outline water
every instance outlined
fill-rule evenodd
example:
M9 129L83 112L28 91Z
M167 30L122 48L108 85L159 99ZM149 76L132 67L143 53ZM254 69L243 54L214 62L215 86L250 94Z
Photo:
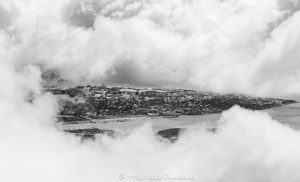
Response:
M207 114L209 115L186 116L180 116L176 118L151 117L136 117L130 118L125 121L115 120L116 121L103 122L103 120L99 120L93 123L70 124L59 126L63 129L74 129L95 128L113 130L118 131L122 133L128 133L140 126L146 123L151 123L154 131L157 131L172 128L190 128L201 127L212 128L216 126L216 122L221 116L221 114ZM272 117L280 122L293 128L299 131L300 127L300 102L295 104L287 105L266 110L262 111L269 113Z
M296 103L296 104L287 105L280 107L278 107L267 110L265 111L267 112L275 119L279 121L284 124L288 125L297 130L299 130L300 128L300 103Z

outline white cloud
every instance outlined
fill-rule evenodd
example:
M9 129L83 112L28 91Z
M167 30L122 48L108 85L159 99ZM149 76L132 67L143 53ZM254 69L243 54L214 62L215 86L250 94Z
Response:
M296 69L298 57L297 53L297 39L287 48L278 46L275 40L280 40L281 44L298 32L296 18L298 7L297 2L268 0L258 1L237 1L233 0L223 1L212 1L204 0L186 1L180 0L160 2L155 0L143 1L95 1L67 1L51 2L43 0L35 1L5 1L1 4L10 4L15 8L18 15L11 23L10 28L4 32L10 37L10 44L17 65L38 64L46 68L58 69L65 78L74 81L83 81L100 80L114 84L145 85L175 87L185 87L222 92L240 92L255 95L287 97L295 93L299 86L298 82L299 74ZM134 74L123 77L123 73L128 70L127 63L133 65L132 70ZM293 25L294 30L288 38L283 32L288 32ZM261 68L273 61L279 63L267 68ZM288 80L290 87L277 84ZM280 81L274 79L274 74L279 74ZM274 61L274 54L280 54ZM286 69L282 69L282 64L286 65ZM292 52L293 57L287 56Z
M86 142L82 143L79 139L56 130L52 122L55 112L55 105L51 96L37 94L35 102L29 103L5 96L1 93L0 112L0 180L7 182L45 182L49 181L64 182L68 181L77 182L83 181L87 182L94 181L119 181L121 175L126 177L138 175L143 176L183 176L192 178L196 181L228 181L232 182L245 181L285 181L290 182L299 181L300 176L298 175L300 159L298 155L300 151L299 140L300 136L299 132L280 124L265 113L249 111L236 107L224 113L218 123L218 129L215 134L204 129L193 129L183 134L177 143L171 144L159 141L154 134L149 124L137 129L127 137L114 139L106 137L100 138L94 142ZM5 91L27 93L25 88L14 84L15 90L9 90L10 86L13 82L0 82L8 84Z
M185 133L177 143L171 145L157 140L150 126L146 125L134 132L129 137L115 139L104 137L94 142L81 143L79 139L56 130L54 124L57 106L54 97L41 92L40 67L59 70L63 77L75 81L84 81L99 79L121 84L194 87L198 89L225 92L239 92L257 95L278 96L288 97L296 94L299 87L299 15L293 7L293 14L286 18L286 9L273 0L238 1L234 0L220 1L213 0L185 1L181 0L167 1L119 1L114 4L107 1L84 1L95 5L85 10L96 14L92 27L71 20L66 20L65 13L71 1L25 0L0 1L0 13L4 13L5 25L1 23L0 30L0 181L8 182L61 181L118 181L119 175L165 175L176 176L180 174L194 178L198 181L299 181L299 132L280 124L264 113L248 111L236 107L224 113L218 123L218 131L214 133L199 129ZM11 10L14 19L5 18ZM27 102L28 96L32 97L32 102Z

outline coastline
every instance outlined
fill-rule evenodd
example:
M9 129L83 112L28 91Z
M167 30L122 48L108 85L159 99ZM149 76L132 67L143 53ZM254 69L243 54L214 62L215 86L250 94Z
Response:
M174 118L191 117L205 116L212 115L220 114L223 112L214 112L216 113L199 114L195 114L191 115L187 114L184 114L173 116L170 115L170 117L165 115L124 115L120 116L106 115L100 116L96 118L88 118L85 120L81 120L70 122L62 122L63 125L73 124L88 123L97 123L120 122L124 122L132 120L143 119L170 119ZM284 104L280 106L273 106L275 107L259 110L255 110L258 111L268 111L274 109L292 105L299 104L300 104L298 101L295 101L295 103L292 103Z
M152 131L161 136L172 136L171 139L176 136L177 130L182 129L203 127L209 130L217 127L217 120L221 117L221 113L210 113L212 114L196 115L181 115L175 118L165 118L162 116L154 116L140 115L136 117L134 116L116 116L112 117L110 116L106 119L102 119L90 121L73 123L57 123L60 125L56 126L61 130L66 132L75 134L84 138L93 138L97 134L103 134L111 136L126 136L130 134L134 129L142 126L147 123L151 125ZM274 107L270 109L260 110L260 111L268 113L270 116L280 122L297 130L300 129L300 123L297 121L300 121L300 102L290 104L286 104L278 107ZM91 131L97 131L95 132L91 134ZM173 130L176 129L176 132Z

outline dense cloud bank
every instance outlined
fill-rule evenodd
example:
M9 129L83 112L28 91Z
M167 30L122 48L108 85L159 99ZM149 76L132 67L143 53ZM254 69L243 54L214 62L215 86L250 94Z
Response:
M299 172L300 168L299 146L300 133L274 120L265 113L250 111L235 107L228 111L223 113L217 124L217 130L212 132L200 126L195 129L188 130L182 134L178 141L172 144L158 139L154 134L150 125L146 125L133 131L129 136L115 139L103 136L94 141L82 141L74 136L56 130L53 122L55 115L55 99L50 95L41 94L38 85L39 81L39 70L34 67L28 67L21 72L16 72L3 64L0 68L1 77L0 84L6 86L1 89L0 96L1 100L0 105L0 181L7 182L96 182L141 181L137 179L160 178L164 181L178 181L176 180L164 180L169 178L176 178L185 179L179 181L216 182L232 182L249 181L296 182L300 180ZM26 99L29 93L32 98L30 103Z
M1 0L0 5L0 37L2 52L19 68L29 64L39 65L45 70L49 69L58 71L63 78L76 83L101 82L117 85L121 84L139 86L146 86L192 88L201 90L231 93L236 92L262 96L274 96L287 97L298 95L300 75L299 49L300 15L298 11L300 6L297 0L170 0L165 1L153 0L61 0L57 1L37 0L20 1L16 0Z

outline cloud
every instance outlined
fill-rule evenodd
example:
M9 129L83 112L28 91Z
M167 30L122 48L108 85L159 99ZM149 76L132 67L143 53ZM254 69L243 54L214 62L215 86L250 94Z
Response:
M9 46L14 55L14 62L20 67L30 64L40 65L44 69L57 70L63 78L77 83L102 82L107 82L114 85L119 84L143 86L172 87L179 87L226 93L238 92L253 95L266 96L290 97L295 95L298 88L299 72L297 72L298 52L297 41L287 47L278 46L279 39L281 44L291 37L297 37L297 17L299 6L298 1L265 0L261 1L239 1L233 0L219 1L197 0L187 1L179 0L162 2L155 0L144 1L132 0L117 0L113 1L97 0L84 0L52 2L43 0L35 1L28 1L2 1L14 7L18 15L10 24L10 29L4 33L10 38ZM273 79L276 73L280 79ZM288 38L284 32L291 33ZM282 86L278 83L289 83ZM286 65L286 69L282 69L282 65ZM276 58L273 54L280 54ZM127 75L123 78L125 71Z
M8 13L4 8L0 6L0 18L1 16L0 20L1 24L0 25L0 29L7 28L5 27L9 26L10 22L11 22L10 15L9 17Z
M204 128L190 129L185 132L176 143L172 144L159 140L154 134L150 125L148 124L136 129L128 136L120 138L99 137L95 142L89 141L82 142L79 138L57 130L53 122L55 117L56 109L55 99L51 95L43 94L37 89L28 89L27 83L39 83L39 70L35 67L26 67L25 71L15 72L6 65L2 63L0 72L6 79L0 79L0 84L6 86L1 88L0 97L0 161L0 180L7 182L26 182L49 181L64 182L68 181L77 182L84 181L88 182L97 181L123 181L132 176L151 177L177 177L182 176L193 179L193 181L228 181L232 182L245 181L285 181L290 182L299 181L300 176L298 175L300 159L298 155L300 151L299 140L300 136L299 132L281 124L271 118L268 114L261 112L248 111L237 107L223 113L217 124L217 129L215 133L208 131ZM34 102L26 102L23 98L32 91L35 96Z
M282 95L297 95L296 91L300 86L297 82L300 77L299 72L296 68L300 66L299 59L300 55L298 50L300 37L299 30L299 24L300 16L299 11L289 18L275 30L272 32L271 37L265 44L264 50L258 55L257 59L254 63L253 72L255 72L256 77L254 79L256 83L261 84L261 87L266 94L274 90L281 89Z
M46 0L1 0L0 6L0 181L9 182L39 182L120 181L120 177L127 177L139 175L166 176L175 176L182 175L198 181L285 181L290 182L299 181L300 157L299 132L274 120L265 113L249 111L235 107L223 113L217 124L218 129L214 134L202 127L186 131L175 144L170 144L157 138L148 124L136 130L128 136L119 138L99 137L95 142L89 141L82 142L79 138L58 130L56 126L57 103L53 96L42 91L40 75L46 70L55 70L64 78L76 83L103 81L113 84L125 84L139 86L181 87L222 92L237 92L255 95L290 97L298 96L300 74L299 69L299 1L250 0L185 0L159 1L117 0L113 1L99 0L63 0L54 2Z

